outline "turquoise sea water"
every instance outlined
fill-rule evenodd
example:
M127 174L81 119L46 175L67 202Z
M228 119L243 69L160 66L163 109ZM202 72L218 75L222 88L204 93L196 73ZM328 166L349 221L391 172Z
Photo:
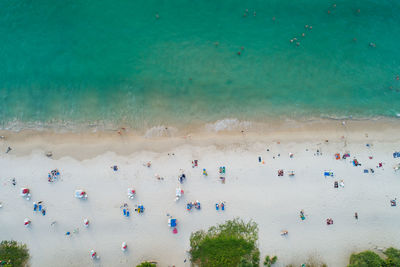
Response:
M400 72L400 2L391 0L339 1L311 0L298 1L278 0L243 1L181 0L123 0L119 1L103 0L91 1L5 0L0 2L0 125L4 129L17 122L28 123L57 123L62 122L89 124L105 122L138 128L164 124L180 124L209 122L225 118L234 118L250 120L267 120L271 118L336 117L361 117L394 116L400 112L400 81L396 79ZM307 29L304 25L312 25L312 30ZM298 41L289 42L295 36Z

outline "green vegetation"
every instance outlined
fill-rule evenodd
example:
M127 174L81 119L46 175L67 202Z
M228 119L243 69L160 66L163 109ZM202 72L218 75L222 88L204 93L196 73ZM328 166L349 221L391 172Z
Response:
M137 267L156 267L156 264L151 262L149 262L145 261L147 262L142 262L142 263L136 266Z
M237 218L236 219L227 221L223 224L215 226L209 228L207 232L202 230L192 233L190 239L190 243L191 247L190 251L192 263L204 267L217 267L230 266L250 267L259 266L260 257L260 253L256 243L258 239L258 227L256 223L251 221L246 223Z
M388 248L384 253L385 256L387 257L386 262L386 266L389 267L396 267L400 266L400 250L393 248Z
M378 267L384 267L386 266L385 262L379 255L374 252L370 251L366 251L356 254L352 254L350 258L350 263L347 267L371 267L369 266Z
M271 257L267 255L265 258L264 263L263 262L264 266L270 267L274 264L275 264L277 260L277 256L275 256Z
M1 266L10 267L21 267L26 266L29 258L29 252L25 244L20 244L15 241L2 241L0 244L0 264Z

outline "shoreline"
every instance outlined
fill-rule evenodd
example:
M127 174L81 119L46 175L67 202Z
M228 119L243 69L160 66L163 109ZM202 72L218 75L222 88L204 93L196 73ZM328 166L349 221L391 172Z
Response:
M342 120L325 120L302 122L293 121L277 122L269 124L253 123L249 124L234 120L234 126L226 128L219 128L220 120L206 127L189 127L179 131L172 127L159 126L149 129L146 133L133 131L130 129L122 128L114 130L90 132L57 132L53 130L24 130L17 132L4 130L0 131L0 136L5 137L0 140L0 148L5 151L9 145L12 149L11 154L18 156L30 154L36 151L52 152L55 160L66 156L78 159L88 159L107 152L114 152L118 155L129 155L135 152L142 151L163 152L172 150L177 147L185 145L200 146L218 146L223 147L248 145L254 143L272 143L276 142L289 143L303 142L317 143L326 141L340 143L373 141L378 142L396 142L400 140L400 120Z

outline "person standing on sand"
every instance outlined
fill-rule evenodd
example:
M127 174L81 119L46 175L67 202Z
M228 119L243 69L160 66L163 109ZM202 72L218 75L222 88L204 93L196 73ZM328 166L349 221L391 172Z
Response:
M358 219L358 214L359 213L355 212L354 216L357 221Z

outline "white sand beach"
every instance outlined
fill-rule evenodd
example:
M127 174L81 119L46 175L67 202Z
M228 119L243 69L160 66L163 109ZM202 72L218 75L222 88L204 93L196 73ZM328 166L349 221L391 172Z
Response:
M400 158L394 158L393 153L400 150L399 125L369 122L364 124L334 122L325 127L318 126L252 133L236 131L199 134L187 133L170 137L144 138L123 133L62 134L48 133L2 133L5 137L1 142L0 171L0 236L2 240L12 239L26 243L31 251L31 266L133 266L145 260L157 261L159 266L190 266L188 251L190 233L236 217L257 222L259 226L259 246L262 258L266 255L278 255L277 267L292 263L300 264L310 256L319 258L331 266L346 266L350 253L368 249L384 248L391 246L400 247L400 206L392 207L389 200L400 199L400 171L396 172L392 167L400 162ZM167 223L169 214L178 220L177 234L173 234ZM47 212L45 216L33 210L32 202L42 201ZM187 201L201 201L201 210L186 211ZM47 174L57 168L61 174L57 181L48 183ZM87 200L76 199L73 192L77 189L84 189L88 195ZM31 189L31 199L27 201L19 195L22 187ZM127 202L131 211L130 218L124 217L120 206ZM219 176L219 166L226 166L226 182L222 184ZM182 198L175 203L175 190L179 185L184 191ZM136 190L135 199L128 199L126 190L131 187ZM145 212L138 214L132 210L139 204L144 204ZM101 258L93 261L88 254L93 248ZM182 168L187 178L181 185L177 180ZM225 211L215 210L215 203L226 202ZM350 158L335 160L335 153L342 155L348 151ZM325 169L334 172L334 177L323 177ZM334 182L344 180L344 187L334 188ZM121 251L121 244L124 240L128 246L127 252ZM32 222L29 227L24 227L24 218L29 218ZM307 219L300 220L299 211L303 209ZM352 161L355 157L362 166L353 166ZM326 225L326 218L333 218L334 224ZM89 218L90 224L86 229L82 221ZM192 168L192 160L198 160L198 167ZM284 176L276 175L279 168L284 170ZM296 173L292 178L287 175L290 169ZM279 235L282 230L288 230L288 236ZM54 154L50 159L45 154L48 150ZM203 167L207 170L209 176L202 176ZM118 172L111 169L112 165L118 165ZM4 153L9 145L12 149L8 154ZM11 181L12 177L17 181L15 187ZM164 179L155 179L157 174ZM356 211L359 219L353 218ZM144 166L150 161L151 167ZM70 230L71 236L65 235Z

